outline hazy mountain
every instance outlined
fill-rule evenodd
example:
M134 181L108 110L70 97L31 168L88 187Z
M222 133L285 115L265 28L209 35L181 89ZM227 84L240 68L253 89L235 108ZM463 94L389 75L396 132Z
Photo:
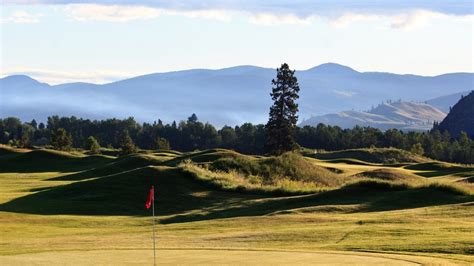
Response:
M197 69L146 75L102 85L83 83L71 83L52 86L38 82L26 76L12 76L0 79L0 87L1 103L0 116L17 116L24 120L35 118L41 120L52 114L65 115L73 115L90 118L123 117L133 116L140 121L153 121L160 118L166 122L184 119L195 112L202 121L208 121L218 126L225 124L233 125L244 122L262 123L266 121L271 100L269 94L271 90L271 81L276 73L275 69L264 68L252 66L239 66L216 70ZM308 118L313 115L335 113L344 110L362 110L388 99L399 99L420 101L472 89L474 77L474 73L454 73L431 77L373 72L359 72L345 66L329 63L302 71L296 71L301 89L299 102L300 108L300 118Z
M460 133L462 131L466 132L470 137L474 137L474 91L472 91L467 95L462 98L453 106L451 110L443 121L439 124L438 129L441 131L447 130L451 135L457 137Z
M320 116L316 116L302 122L301 126L309 125L314 126L320 123L339 126L343 128L351 128L357 125L375 127L384 130L391 128L396 128L406 130L428 130L432 128L434 121L441 121L447 115L434 107L425 103L413 102L406 102L398 101L396 102L386 102L379 105L371 110L366 112L358 111L345 111L334 114L329 114Z
M450 109L450 107L454 106L461 98L464 94L464 96L468 95L471 91L463 91L465 92L460 92L448 95L435 98L427 101L427 103L441 110L446 113L448 113Z

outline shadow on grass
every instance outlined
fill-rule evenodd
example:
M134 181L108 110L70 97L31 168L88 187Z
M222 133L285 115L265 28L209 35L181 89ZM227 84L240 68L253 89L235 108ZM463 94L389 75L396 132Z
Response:
M120 173L133 171L134 169L141 168L146 166L155 165L159 165L163 163L163 160L158 159L157 157L140 155L141 154L133 154L115 159L104 164L102 164L95 168L85 170L77 173L66 175L61 176L48 179L48 181L77 181L92 178L104 177L104 176L120 174Z
M161 216L168 216L161 219L161 223L175 223L244 216L266 215L282 211L314 206L335 205L360 205L358 212L366 212L395 210L437 205L474 201L473 197L460 194L452 191L434 187L413 189L402 185L395 185L372 183L350 185L341 189L317 194L299 196L273 197L262 195L253 195L215 190L204 183L197 180L176 168L160 166L156 167L144 167L127 172L95 179L81 181L66 185L40 190L36 193L21 197L0 205L0 211L49 215L67 214L72 215L118 215L147 216L151 214L144 206L150 186L154 184L156 193L156 215Z
M113 158L97 155L81 157L72 155L65 152L61 152L49 150L35 150L25 153L17 153L7 156L0 157L0 168L2 173L21 173L44 172L72 172L81 171L96 167L114 160Z
M196 163L207 163L212 162L218 159L226 158L247 157L253 157L255 156L245 155L230 150L215 148L197 152L186 153L165 162L163 165L170 166L176 166L185 160L188 159Z
M335 163L339 162L343 163L358 164L362 165L379 164L383 163L389 166L397 167L405 165L408 163L417 163L425 161L427 160L414 155L402 150L390 148L378 148L374 149L352 149L328 152L320 153L304 153L305 156L311 157L322 160L331 160Z
M471 176L474 172L474 168L470 167L465 167L453 165L445 163L435 162L431 162L427 163L418 164L407 166L404 168L411 170L424 171L422 172L417 172L414 174L428 178L449 175L453 175L461 177Z
M213 206L232 204L237 200L252 198L254 196L215 191L193 181L191 177L187 178L178 169L166 167L144 167L127 172L96 179L81 181L70 184L40 190L36 193L21 197L0 205L0 211L50 215L62 214L81 215L134 215L138 216L149 215L150 211L145 209L145 203L150 186L155 185L156 201L156 215L170 215Z
M215 211L209 210L205 213L201 213L183 215L179 215L161 220L162 224L187 222L212 219L237 217L242 216L251 216L266 215L287 210L310 207L329 205L360 205L354 212L372 212L398 210L440 205L459 203L474 201L474 197L452 193L433 188L425 188L401 190L396 189L386 190L382 190L373 188L355 187L350 187L341 189L312 195L278 198L273 198L249 201L239 206Z

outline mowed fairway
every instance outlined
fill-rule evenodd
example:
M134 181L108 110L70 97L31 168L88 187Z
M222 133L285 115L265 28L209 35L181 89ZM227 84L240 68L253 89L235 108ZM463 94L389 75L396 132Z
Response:
M66 157L62 153L8 150L0 154L0 265L57 265L78 264L95 265L152 264L153 260L150 211L144 209L146 194L151 182L157 187L157 263L164 264L305 264L401 265L424 264L444 265L455 264L474 264L474 200L472 196L443 188L425 186L419 188L353 187L336 189L325 192L296 195L275 195L271 193L249 193L241 189L221 189L207 180L201 180L182 171L178 165L179 160L186 158L203 163L208 163L228 154L222 150L191 154L167 153L161 152L123 158L77 155ZM455 180L470 173L470 168L446 168L430 171L426 163L388 167L412 174L437 172L435 177ZM310 159L316 164L345 171L341 175L348 176L386 166L367 163L366 167L320 159Z
M159 249L157 256L157 264L190 264L211 265L215 264L220 265L226 264L269 265L300 265L311 264L334 265L419 265L423 264L456 265L451 260L441 259L425 258L413 256L372 254L356 252L318 252L296 251L252 250L226 249L228 250L216 249ZM153 259L150 250L102 250L100 251L79 251L57 252L47 252L35 254L26 254L3 257L4 263L14 265L22 265L26 264L33 265L37 264L42 265L51 265L59 262L62 264L87 264L91 265L98 264L149 264Z

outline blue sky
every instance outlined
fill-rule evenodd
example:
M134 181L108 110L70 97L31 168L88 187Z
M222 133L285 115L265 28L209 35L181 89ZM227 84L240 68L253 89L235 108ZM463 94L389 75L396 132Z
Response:
M65 82L80 81L103 83L143 74L195 68L220 68L238 65L253 65L276 68L281 62L288 62L293 69L306 69L327 62L334 62L346 65L360 71L379 71L433 75L451 72L474 72L473 48L474 6L472 1L302 1L295 0L255 1L246 0L176 1L15 1L3 0L1 8L1 75L27 74L42 81L54 84Z

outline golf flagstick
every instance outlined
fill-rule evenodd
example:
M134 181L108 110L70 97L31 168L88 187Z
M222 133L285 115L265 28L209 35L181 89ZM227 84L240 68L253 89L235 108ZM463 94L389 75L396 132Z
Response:
M152 220L153 232L153 248L154 260L154 264L152 265L156 265L156 260L155 241L155 214L154 210L155 204L155 199L154 186L152 185L150 189L149 193L145 206L148 210L151 206L152 210L152 216L153 222Z
M154 265L156 265L156 257L155 240L155 214L154 210L155 204L155 195L153 185L152 188L152 194L153 192L152 199L152 208L153 230L153 245L154 261Z

